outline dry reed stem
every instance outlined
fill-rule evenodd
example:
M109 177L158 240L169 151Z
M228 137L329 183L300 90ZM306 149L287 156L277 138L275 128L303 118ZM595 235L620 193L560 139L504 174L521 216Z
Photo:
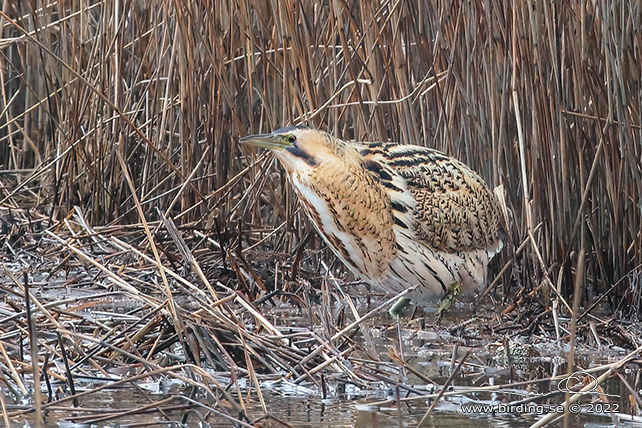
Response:
M129 415L134 415L143 413L150 409L160 409L164 404L169 403L176 400L176 397L171 397L143 406L125 411L109 413L104 415L100 417L91 416L86 418L73 418L77 421L81 421L87 424L94 424L98 422L103 422L123 417Z
M459 362L456 367L452 370L450 375L446 382L441 389L434 399L429 408L423 416L417 426L419 428L426 422L442 397L453 380L455 376L459 373L468 357L469 357L472 351L470 349Z

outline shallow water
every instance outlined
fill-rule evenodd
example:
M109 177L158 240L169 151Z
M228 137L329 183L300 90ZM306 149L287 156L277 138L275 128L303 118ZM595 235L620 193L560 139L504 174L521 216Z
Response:
M432 402L421 399L397 405L394 399L398 392L387 384L374 384L372 390L363 390L350 383L328 380L327 398L323 399L321 391L313 384L296 384L264 378L260 385L267 410L272 419L263 420L256 426L269 427L282 427L281 420L291 426L303 428L334 427L358 427L369 428L416 427ZM164 386L155 381L146 381L116 389L106 390L88 395L77 404L90 412L74 412L69 402L64 404L69 408L48 411L43 426L79 427L84 426L106 427L127 426L164 426L171 423L192 426L226 427L235 426L228 418L209 414L207 408L195 406L188 412L183 408L171 410L171 406L189 405L190 390L183 384L169 382ZM497 406L558 390L558 383L545 382L531 385L518 384L501 392L479 392L443 397L423 426L432 427L457 427L474 425L480 427L518 427L531 425L542 416L536 413L547 408L533 404L528 407L510 409L498 407L499 412L494 414L488 410L465 408L470 405L488 405ZM563 358L532 361L511 373L507 368L492 364L491 346L475 349L475 357L468 360L472 363L451 381L451 389L460 390L473 386L496 385L525 381L537 370L537 378L547 377L566 368L555 364L563 362ZM442 386L452 373L450 361L453 351L447 336L440 332L403 330L402 334L407 340L404 348L405 360ZM632 413L630 397L624 383L613 377L602 385L604 394L593 394L590 398L608 397L609 402L616 405L621 413ZM589 409L588 396L582 403L581 414L571 416L568 426L607 427L614 426L614 420L607 414L588 413L598 408ZM258 420L265 414L255 389L241 379L241 388L250 423ZM174 396L172 403L165 403L165 418L153 407L148 414L137 414L101 421L100 418L111 412L143 407ZM593 353L584 355L576 361L578 365L586 369L618 359L617 355L600 355ZM383 356L395 331L382 328L379 335L373 333L374 341ZM420 378L408 372L405 383L424 394L430 392ZM36 426L32 415L13 419L10 427ZM624 377L633 386L638 372L633 367L621 371ZM213 405L198 394L192 399L207 406ZM90 389L102 384L86 382L85 388ZM547 400L559 403L564 399L562 394L555 399ZM6 404L14 404L10 396L5 397ZM226 383L226 376L219 376L219 382ZM206 418L208 424L200 425L201 418ZM231 409L230 405L220 402L223 407ZM406 392L401 388L401 395L406 397ZM232 393L237 402L239 397Z
M290 395L264 390L265 403L271 416L292 426L300 428L337 427L373 428L416 427L428 408L423 402L415 406L402 405L400 409L396 405L374 406L368 404L381 399L374 397L348 398L346 395L324 400L315 395L305 397ZM95 409L101 412L91 412L93 420L75 423L70 422L73 418L71 411L48 411L43 427L74 427L93 426L100 427L165 425L171 422L183 423L187 426L197 426L202 418L207 415L207 410L195 408L186 419L177 412L166 411L167 420L157 412L142 415L124 416L114 420L103 422L96 420L109 411L130 409L141 407L150 403L143 393L128 388L116 391L108 391L95 394L81 402L81 407ZM474 425L480 427L517 427L528 426L539 419L538 415L507 413L493 415L489 413L462 413L462 405L443 399L423 425L427 427L457 427ZM571 415L570 426L611 427L614 423L610 416L584 415ZM255 394L245 398L250 419L257 420L262 414L261 406ZM233 422L221 417L211 416L207 418L210 427L223 427L234 426ZM284 426L276 420L263 420L259 426L276 427ZM10 427L26 427L25 421L15 420ZM34 417L28 417L26 422L34 426Z
M256 426L283 427L279 420L293 427L369 427L376 428L417 426L432 403L422 399L397 404L396 397L412 396L413 392L424 395L431 393L431 381L443 386L453 373L458 361L470 350L467 363L451 380L449 392L483 386L512 384L501 391L462 393L441 397L424 427L457 427L474 425L480 427L519 427L534 424L549 408L534 402L527 406L508 408L500 405L530 399L559 390L558 382L527 383L533 379L543 379L566 372L567 346L544 341L536 346L537 356L527 358L509 370L497 355L502 344L476 330L451 332L448 328L493 310L489 308L472 311L469 306L459 304L442 324L435 323L431 311L424 311L413 319L403 318L401 332L386 312L366 321L354 341L371 343L371 348L383 362L380 366L388 379L404 379L399 390L385 382L368 382L369 389L361 389L341 376L328 375L325 396L317 385L307 382L296 385L264 376L259 383L269 418L261 420ZM220 411L227 408L234 417L239 416L225 400L212 404L196 393L189 402L190 390L183 384L162 385L167 378L96 392L82 398L74 409L69 401L47 411L43 427L106 426L161 426L172 425L224 427L234 426L233 422L219 415L210 414L205 405ZM607 402L622 414L636 414L635 401L623 381L613 377L583 399L579 415L570 415L569 426L608 427L618 425L603 406L589 405L590 401ZM312 323L310 313L286 305L264 311L266 317L285 332L287 327L323 329ZM587 346L579 346L575 365L585 370L620 359L626 354L623 350L603 347L598 351ZM136 307L135 301L110 297L75 314L90 317L109 317ZM238 380L249 423L259 421L265 413L256 390L245 378ZM640 373L636 364L620 369L621 375L634 389ZM37 292L42 299L58 300L69 295L53 287ZM34 414L12 418L10 427L35 426ZM391 353L402 354L403 358L418 374L407 371L403 374L396 363L391 362ZM18 404L0 382L0 390L10 411L20 410ZM109 413L127 410L135 411L149 405L149 411L105 419ZM78 390L95 388L103 383L76 378ZM229 384L229 374L211 373L224 385ZM563 402L564 394L544 400L548 404ZM366 313L372 306L360 301L359 312ZM163 414L149 404L163 401ZM488 408L465 407L473 405L495 406L495 414ZM227 389L236 401L240 401L233 386ZM512 352L519 349L520 342L510 344ZM359 358L352 358L352 364L359 364ZM201 417L208 422L200 425ZM54 384L54 390L64 385Z

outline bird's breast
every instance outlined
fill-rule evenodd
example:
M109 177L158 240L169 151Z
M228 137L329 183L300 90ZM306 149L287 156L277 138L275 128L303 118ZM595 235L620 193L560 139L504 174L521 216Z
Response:
M291 180L305 210L312 222L336 255L356 274L367 280L378 280L388 271L390 262L396 258L397 250L395 234L393 229L394 221L390 200L380 183L365 171L356 167L352 168L340 163L317 168L309 172L292 172Z

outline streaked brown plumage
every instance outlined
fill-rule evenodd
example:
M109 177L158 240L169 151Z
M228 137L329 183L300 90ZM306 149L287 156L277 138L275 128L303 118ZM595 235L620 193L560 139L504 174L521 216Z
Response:
M408 297L426 303L433 302L444 296L451 284L460 282L464 293L469 294L485 286L488 261L502 248L499 236L499 211L497 202L484 181L473 171L461 162L435 150L417 146L388 143L347 143L319 130L303 127L291 127L278 130L273 133L245 137L240 141L272 150L283 165L304 208L315 227L337 256L361 279L397 294L415 283L421 285Z

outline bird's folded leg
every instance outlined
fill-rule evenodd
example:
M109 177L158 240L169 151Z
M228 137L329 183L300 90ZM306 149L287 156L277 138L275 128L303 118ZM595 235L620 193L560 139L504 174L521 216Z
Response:
M404 297L400 297L395 303L389 310L388 313L394 317L399 317L404 308L407 306L411 299Z
M460 282L453 282L449 287L447 292L442 299L436 312L437 317L440 322L443 317L450 308L455 301L457 301L461 294L462 287Z

